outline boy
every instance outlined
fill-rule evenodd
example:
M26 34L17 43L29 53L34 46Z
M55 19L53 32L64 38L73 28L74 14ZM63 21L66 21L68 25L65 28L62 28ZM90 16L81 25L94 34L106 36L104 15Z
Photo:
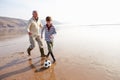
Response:
M45 40L47 44L48 49L48 53L46 57L49 57L50 53L53 59L53 63L57 62L56 61L54 57L52 49L53 47L53 42L54 34L56 34L56 32L55 28L52 24L52 20L50 16L47 16L46 19L46 25L44 25L44 27L42 29L41 34L41 38L43 38L43 31L45 31Z

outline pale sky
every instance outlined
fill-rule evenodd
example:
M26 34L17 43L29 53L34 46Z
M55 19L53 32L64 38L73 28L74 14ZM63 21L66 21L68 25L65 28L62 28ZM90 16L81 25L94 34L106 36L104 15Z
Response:
M67 22L71 23L84 25L85 24L119 24L120 22L120 1L118 0L0 0L0 16L12 17L16 18L27 19L31 18L32 14L31 16L33 10L37 10L39 13L40 18L43 19L47 16L49 15L49 16L53 17L54 20L57 20L61 22Z

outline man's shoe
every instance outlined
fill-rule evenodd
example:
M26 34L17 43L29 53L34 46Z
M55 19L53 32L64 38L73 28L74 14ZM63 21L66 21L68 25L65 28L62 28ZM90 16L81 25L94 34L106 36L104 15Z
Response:
M46 57L46 55L44 53L44 49L42 48L40 48L41 57Z
M32 57L30 56L28 56L28 60L32 60Z
M46 57L46 55L41 55L41 57Z
M27 51L29 57L31 55L30 51L33 49L28 48Z

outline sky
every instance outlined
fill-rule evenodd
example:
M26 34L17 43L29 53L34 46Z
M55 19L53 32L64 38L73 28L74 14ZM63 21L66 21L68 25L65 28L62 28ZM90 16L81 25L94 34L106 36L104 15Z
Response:
M32 16L32 12L33 10L37 10L41 19L43 19L47 16L51 16L53 19L64 23L77 24L85 25L98 24L119 24L120 22L120 1L118 0L0 0L0 16L3 16L17 18L29 20Z

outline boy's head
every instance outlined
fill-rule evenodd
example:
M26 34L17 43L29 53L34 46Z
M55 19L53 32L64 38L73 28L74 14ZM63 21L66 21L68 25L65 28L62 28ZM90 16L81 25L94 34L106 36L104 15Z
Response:
M52 19L50 16L47 16L46 19L46 23L49 25L51 25Z

